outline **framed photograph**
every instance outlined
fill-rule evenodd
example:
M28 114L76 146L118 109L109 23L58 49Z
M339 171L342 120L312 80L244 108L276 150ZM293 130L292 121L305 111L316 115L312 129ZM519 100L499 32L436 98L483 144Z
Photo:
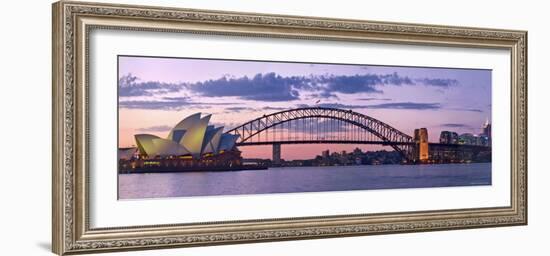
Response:
M245 13L61 1L53 6L53 252L62 254L191 246L490 227L527 224L527 31L520 31Z

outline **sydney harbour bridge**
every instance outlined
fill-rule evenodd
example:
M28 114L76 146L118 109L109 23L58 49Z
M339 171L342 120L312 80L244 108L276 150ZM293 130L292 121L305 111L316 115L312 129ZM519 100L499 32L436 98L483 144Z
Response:
M281 145L286 144L366 144L388 146L392 148L402 156L403 162L414 163L431 161L450 162L457 160L474 158L480 154L490 154L491 147L476 145L429 143L427 137L427 130L424 128L416 130L413 137L381 121L367 115L344 109L316 107L301 108L286 110L261 116L245 123L228 131L229 134L238 135L236 146L241 147L263 145L273 145L273 162L281 161Z

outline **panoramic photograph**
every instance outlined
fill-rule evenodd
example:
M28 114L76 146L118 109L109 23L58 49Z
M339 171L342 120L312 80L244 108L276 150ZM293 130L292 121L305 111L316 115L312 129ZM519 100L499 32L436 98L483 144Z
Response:
M491 70L442 67L388 66L365 64L288 62L271 61L208 59L120 55L118 59L118 199L130 199L287 193L476 186L491 186L491 160Z

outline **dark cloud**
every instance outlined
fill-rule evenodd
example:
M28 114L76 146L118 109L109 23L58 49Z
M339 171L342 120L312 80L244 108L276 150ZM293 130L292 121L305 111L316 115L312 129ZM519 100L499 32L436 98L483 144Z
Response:
M195 102L191 101L189 97L163 97L162 100L128 100L119 102L119 107L129 109L138 109L159 110L178 111L186 108L201 109L208 109L214 106L237 105L240 103L217 103Z
M277 125L273 128L281 130L299 130L304 129L308 130L311 129L317 131L318 126L320 128L317 132L321 133L324 131L321 127L330 127L334 130L339 129L343 131L350 127L344 122L335 119L331 119L325 118L326 119L319 118L315 118L311 119L307 118L305 119L299 119Z
M161 125L159 126L154 126L143 128L138 129L138 131L143 132L162 132L169 131L173 128L170 126L165 125Z
M225 107L225 112L238 112L249 111L253 111L256 109L249 107L227 107L226 109Z
M323 77L319 80L326 85L325 91L332 92L337 92L347 94L351 94L363 92L364 93L381 93L383 92L375 87L381 83L381 79L376 75L356 75L354 76L335 76Z
M429 110L440 109L441 105L438 103L424 103L404 102L400 102L396 103L388 103L372 105L369 105L368 108L375 109L404 109L423 110Z
M144 96L152 96L158 94L162 94L178 92L183 88L183 84L162 83L153 81L143 82L139 82L139 79L131 74L128 74L119 78L119 92L118 90L119 97Z
M475 112L482 113L483 111L484 110L473 108L449 108L449 110L460 111Z
M267 107L263 107L262 110L275 110L279 111L286 110L289 108L281 107L273 107L265 106Z
M200 104L191 102L179 101L168 101L146 100L137 100L133 101L119 101L119 108L133 109L137 109L160 110L179 110L183 109L187 107L192 108L190 107L197 108L209 108L211 107Z
M277 101L290 101L300 99L300 92L311 92L310 97L339 99L336 93L348 94L361 93L384 93L379 87L386 85L415 85L412 78L401 76L396 73L382 75L376 74L355 75L349 76L345 75L301 76L296 76L284 77L274 73L267 73L265 74L256 74L253 78L246 77L235 78L226 76L219 79L195 83L186 85L186 88L193 92L206 97L217 97L232 96L247 100L264 101L276 102Z
M314 106L326 108L347 109L361 109L368 108L368 105L353 105L337 103L322 103L320 104L312 105L310 106L306 104L301 104L298 106L303 107L316 107Z
M337 98L336 93L350 94L355 93L383 93L380 89L376 88L377 86L390 84L394 85L413 84L413 81L407 77L402 77L395 73L387 75L378 75L374 74L347 76L312 76L308 77L300 76L283 77L274 73L267 73L265 74L257 74L252 78L245 77L237 78L233 78L223 77L219 79L196 83L187 85L186 88L205 97L212 97L233 96L248 100L265 101L288 101L300 99L300 91L306 91L315 92L310 96L324 98Z
M334 93L352 94L357 93L384 93L378 87L385 85L414 85L413 80L405 76L401 76L396 73L382 75L380 74L367 74L347 76L348 75L334 76L335 75L327 76L323 76L313 79L313 83L323 85L320 88L327 92Z
M479 112L480 113L484 111L480 109L467 108L465 109L460 109L463 111L475 112Z
M388 85L398 86L419 84L444 88L458 84L457 80L449 79L436 79L428 78L412 79L406 76L402 76L397 73L387 74L332 75L291 76L285 77L272 72L263 74L259 73L250 78L246 76L242 77L236 77L224 76L218 79L192 83L172 83L150 82L140 82L138 78L130 74L119 78L119 97L142 96L150 96L178 92L185 90L190 93L206 97L224 97L229 96L247 100L274 102L295 100L302 99L300 94L308 91L307 95L317 98L330 99L338 99L338 93L343 94L368 93L373 94L379 94L383 93L382 87Z
M447 123L439 125L442 127L453 128L470 128L470 126L465 124L450 123Z
M235 112L254 111L258 110L277 111L287 110L290 108L280 107L273 107L267 106L257 109L258 108L244 107L228 107L224 109L226 113L227 112Z
M420 79L416 79L416 81L422 84L429 86L442 87L447 88L453 86L458 85L458 81L455 79L446 79L434 78L436 79L428 78L422 78Z
M347 94L362 93L384 93L380 87L387 85L401 86L402 85L416 85L415 80L406 76L402 76L396 73L388 74L343 75L301 76L296 76L284 77L274 73L267 73L265 74L257 74L251 78L246 77L234 78L223 77L216 80L210 80L187 85L187 89L206 97L212 97L233 96L248 100L267 101L288 101L300 99L300 92L306 91L311 92L310 96L327 99L331 98L338 99L337 93ZM425 85L431 85L441 87L449 86L457 83L456 80L446 79L432 79L424 78L419 80Z
M367 97L365 98L360 98L357 100L366 101L391 101L391 99L387 98L379 98L371 97Z
M413 85L415 84L409 77L405 76L401 76L394 72L394 73L387 75L381 75L380 77L382 80L383 84L400 85Z
M339 99L339 97L335 94L325 90L318 93L314 93L310 95L309 96L314 99L320 98L327 99Z
M251 78L246 77L236 78L231 78L223 77L219 79L196 83L187 87L190 90L203 96L211 97L236 96L246 100L265 101L289 101L299 99L300 94L296 88L306 87L304 79L299 77L283 77L274 73L268 73L266 74L258 74Z
M315 106L328 108L347 109L402 109L423 110L427 110L440 109L441 105L438 103L425 103L403 102L398 102L396 103L373 104L371 105L353 105L337 103L324 103L315 105L299 104L298 103L297 107L313 107Z
M188 102L191 101L191 98L186 96L182 97L162 97L163 100L172 101L184 101Z

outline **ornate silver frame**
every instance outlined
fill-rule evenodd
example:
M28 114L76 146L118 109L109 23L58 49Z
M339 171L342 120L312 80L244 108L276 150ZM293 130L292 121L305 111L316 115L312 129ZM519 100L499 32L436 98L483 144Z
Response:
M519 31L412 24L244 13L138 6L101 4L63 1L53 4L53 171L52 190L53 196L53 251L59 255L90 252L209 245L236 243L395 233L489 227L527 224L527 31ZM247 36L349 41L507 49L511 51L512 132L511 173L511 206L486 208L332 216L306 216L300 218L273 219L187 224L179 224L101 229L90 229L87 184L88 166L87 149L88 113L87 99L88 35L92 29L111 29L218 34Z

